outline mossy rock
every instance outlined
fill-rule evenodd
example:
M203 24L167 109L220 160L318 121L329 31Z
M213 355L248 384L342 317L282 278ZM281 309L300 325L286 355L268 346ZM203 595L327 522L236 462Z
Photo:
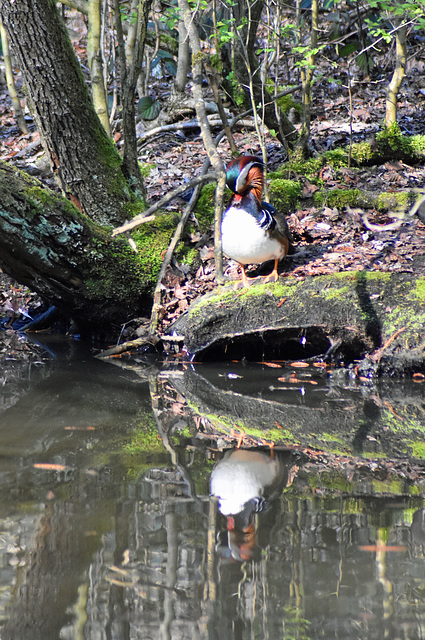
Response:
M383 212L394 212L398 214L403 214L407 212L417 196L416 193L407 191L399 192L383 192L378 194L374 192L357 189L325 189L315 192L313 196L315 204L321 207L326 206L332 208L343 209L347 207L366 209L376 209Z
M319 175L320 170L326 166L330 166L336 169L348 166L348 154L347 149L337 148L314 157L306 159L298 159L294 156L287 162L280 167L277 171L269 173L270 179L279 178L284 178L289 179L294 177L294 175L301 175L305 177L310 181L316 184L324 184Z

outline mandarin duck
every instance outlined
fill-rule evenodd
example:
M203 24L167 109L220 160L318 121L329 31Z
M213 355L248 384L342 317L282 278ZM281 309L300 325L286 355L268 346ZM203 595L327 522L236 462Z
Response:
M226 518L228 539L227 544L235 559L248 559L256 542L256 538L254 517L256 513L262 512L268 509L270 501L275 499L280 493L287 479L287 470L279 456L256 450L235 449L227 451L224 456L213 469L210 480L210 494L218 499L219 512Z
M248 280L245 270L245 265L253 263L260 264L269 260L274 260L274 270L265 278L265 282L272 281L276 282L278 278L277 267L279 262L287 255L290 244L289 239L290 235L285 216L268 203L261 201L264 185L264 163L256 156L242 156L231 161L226 167L226 181L233 194L224 213L221 226L222 244L223 252L230 258L239 263L242 269L242 283L245 288L249 286Z

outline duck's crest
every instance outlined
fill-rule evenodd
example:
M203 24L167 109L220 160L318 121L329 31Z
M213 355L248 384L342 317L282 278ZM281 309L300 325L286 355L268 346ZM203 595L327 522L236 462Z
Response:
M228 165L226 170L227 186L236 194L244 194L251 190L259 202L261 202L262 193L264 185L264 173L263 175L264 166L263 162L257 157L253 156L242 156L231 161Z

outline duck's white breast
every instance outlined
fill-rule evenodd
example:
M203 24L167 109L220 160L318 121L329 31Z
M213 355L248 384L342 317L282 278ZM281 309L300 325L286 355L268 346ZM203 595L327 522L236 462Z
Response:
M263 497L265 488L273 484L282 472L280 462L261 452L245 451L241 449L227 453L214 469L211 476L210 487L211 495L219 497L220 510L224 515L237 514L242 510L245 503L252 499Z
M226 211L223 219L221 228L222 232L222 244L223 252L230 258L242 264L260 263L273 259L281 259L284 255L284 248L278 241L270 237L268 233L263 230L252 215L242 209L235 207L231 207Z

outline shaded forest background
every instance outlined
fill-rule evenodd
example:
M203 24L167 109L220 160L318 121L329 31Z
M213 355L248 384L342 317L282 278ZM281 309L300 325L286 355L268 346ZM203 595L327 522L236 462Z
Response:
M153 217L118 241L139 252L125 264L121 276L122 299L116 299L116 286L107 302L116 308L115 317L104 317L124 338L167 327L199 295L215 286L222 267L219 252L214 251L214 222L223 197L218 192L214 208L214 184L191 189L191 181L212 166L211 178L218 178L222 164L239 152L263 156L270 172L269 199L287 214L298 252L283 264L283 273L302 277L344 270L413 271L423 268L424 215L417 199L423 194L425 141L424 2L309 2L282 3L250 2L186 4L153 2L103 3L82 0L58 5L98 118L120 154L123 173L132 192L121 199L132 202L132 212L140 215L150 205ZM125 217L95 218L83 198L72 193L63 171L58 171L39 116L33 117L34 96L22 80L19 58L8 57L7 23L2 35L5 69L1 98L1 159L41 179L44 186L62 193L81 211L110 231ZM3 311L12 321L32 304L33 294L7 283L3 295ZM71 302L2 264L4 270L48 299L70 312ZM160 214L151 208L174 188L182 185L180 197L162 205ZM129 291L128 313L125 309L126 292L141 281L142 298ZM96 309L98 324L91 315L88 326L101 326L103 310ZM224 276L235 276L234 265L224 261ZM90 301L85 301L78 319L85 319ZM2 3L6 18L8 1ZM149 318L152 300L155 312Z

